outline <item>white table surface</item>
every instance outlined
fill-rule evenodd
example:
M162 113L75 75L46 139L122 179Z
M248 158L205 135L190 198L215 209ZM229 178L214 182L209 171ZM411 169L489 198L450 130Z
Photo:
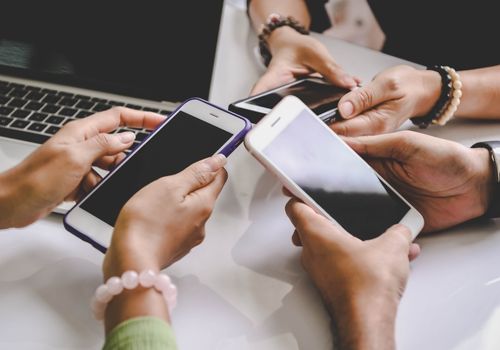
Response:
M283 207L286 200L281 196L279 184L240 147L230 158L228 166L230 177L207 228L207 237L203 244L169 270L179 288L179 304L172 317L180 349L319 349L332 349L329 320L319 297L299 263L300 250L292 245L290 239L292 228L284 214ZM92 319L88 303L94 289L101 280L100 266L103 256L97 251L64 230L59 216L53 215L26 228L0 231L0 349L98 349L103 341L102 325ZM397 338L400 349L500 349L500 337L495 330L500 328L500 226L496 221L470 223L444 233L418 238L424 252L412 265L412 274L401 306L397 327ZM214 77L211 101L225 105L246 95L261 71L253 56L255 41L242 10L226 4ZM326 38L322 38L345 68L368 81L380 69L399 63L396 59ZM453 122L444 128L432 128L429 133L469 145L476 140L493 138L500 134L500 124L486 123Z

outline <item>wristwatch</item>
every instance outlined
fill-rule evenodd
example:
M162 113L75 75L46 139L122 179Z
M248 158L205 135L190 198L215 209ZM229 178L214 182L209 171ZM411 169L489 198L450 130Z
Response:
M470 147L473 148L485 148L489 151L495 177L495 184L494 188L488 208L484 216L490 218L500 218L500 141L484 141L482 142L476 143Z

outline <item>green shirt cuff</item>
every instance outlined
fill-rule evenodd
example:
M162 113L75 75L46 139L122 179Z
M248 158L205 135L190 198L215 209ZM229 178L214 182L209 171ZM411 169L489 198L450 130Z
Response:
M164 321L155 317L138 317L123 322L116 327L107 337L104 345L103 350L151 350L173 350L177 349L174 334L170 326Z

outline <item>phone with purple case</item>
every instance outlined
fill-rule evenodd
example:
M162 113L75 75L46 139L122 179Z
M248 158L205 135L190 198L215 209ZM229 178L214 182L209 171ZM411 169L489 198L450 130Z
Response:
M159 155L154 153L156 147L156 153L165 150L170 151L174 148L187 155L188 160L184 161L180 159L173 160L165 158L181 167L180 163L189 162L189 164L182 164L182 168L206 157L218 153L223 154L227 157L240 145L246 134L252 128L251 124L247 119L199 98L192 98L187 100L174 110L171 115L144 139L116 168L109 172L99 184L67 213L64 218L64 225L65 229L105 254L111 237L112 231L118 212L124 204L123 198L114 203L114 194L119 197L122 190L133 191L134 184L120 184L120 180L112 181L120 177L126 181L134 176L127 176L126 172L138 168L132 164L137 158L141 158L142 165L153 167L153 171L161 173L162 170L154 167L168 166L166 162L147 162L147 156L155 158ZM160 133L165 134L169 125L172 130L169 138L161 137ZM172 174L169 169L167 173L158 177L167 176ZM175 169L175 173L183 169ZM200 154L198 158L196 151Z

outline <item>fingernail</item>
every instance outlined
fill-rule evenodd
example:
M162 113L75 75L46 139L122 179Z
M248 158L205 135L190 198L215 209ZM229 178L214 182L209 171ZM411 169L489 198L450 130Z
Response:
M213 172L220 170L226 164L227 160L227 158L222 154L217 154L205 160L205 165L207 166L207 170Z
M135 134L132 132L122 132L118 134L120 141L125 144L132 142L135 138Z
M352 103L353 102L347 101L340 104L339 108L342 116L345 118L347 118L351 116L354 110L354 107Z

